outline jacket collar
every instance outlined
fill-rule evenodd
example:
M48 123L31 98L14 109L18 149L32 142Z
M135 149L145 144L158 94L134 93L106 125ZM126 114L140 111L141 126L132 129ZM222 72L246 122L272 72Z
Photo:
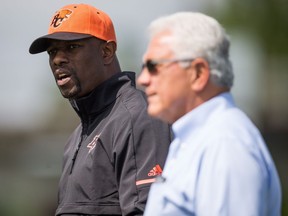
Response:
M115 101L125 90L124 86L135 86L135 72L121 72L116 74L98 86L87 96L81 98L69 100L73 108L77 113L82 120L90 115L99 113L103 111L107 107Z

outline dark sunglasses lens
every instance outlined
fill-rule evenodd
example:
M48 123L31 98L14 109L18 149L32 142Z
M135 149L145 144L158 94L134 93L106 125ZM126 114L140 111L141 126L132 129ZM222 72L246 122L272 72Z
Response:
M155 73L156 71L156 64L154 63L150 60L148 60L146 64L147 68L150 73Z

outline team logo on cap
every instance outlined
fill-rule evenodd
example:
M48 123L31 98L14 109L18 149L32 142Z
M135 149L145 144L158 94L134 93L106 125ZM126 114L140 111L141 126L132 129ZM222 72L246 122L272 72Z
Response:
M52 21L50 26L53 26L55 28L61 25L63 21L67 20L72 13L72 11L67 9L63 9L63 10L58 11L54 17Z

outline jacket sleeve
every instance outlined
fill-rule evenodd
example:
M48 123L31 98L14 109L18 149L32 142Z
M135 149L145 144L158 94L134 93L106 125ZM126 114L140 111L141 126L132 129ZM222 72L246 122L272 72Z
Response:
M146 110L143 110L142 112L121 125L121 129L116 139L117 143L114 150L115 170L119 191L119 196L120 204L123 216L130 216L143 215L143 214L151 184L154 182L157 175L161 174L168 151L169 145L171 141L171 133L170 126L148 116Z

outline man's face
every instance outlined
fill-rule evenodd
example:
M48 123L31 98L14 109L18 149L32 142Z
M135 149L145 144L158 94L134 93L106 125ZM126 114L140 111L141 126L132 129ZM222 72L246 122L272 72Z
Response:
M82 97L90 93L93 89L104 81L105 81L105 73L103 60L101 47L102 41L96 38L92 37L91 38L71 41L52 40L47 50L49 57L49 63L52 71L55 78L56 83L63 97L68 98L77 98Z
M188 105L194 97L189 85L190 85L190 78L187 70L179 66L179 62L165 62L156 66L156 70L153 72L148 71L147 67L144 67L142 72L138 78L138 84L146 87L145 92L148 98L148 111L149 115L159 118L167 122L172 123L182 116L187 112ZM144 56L144 64L149 60L171 60L176 59L170 46L170 32L165 32L157 35L151 40Z

